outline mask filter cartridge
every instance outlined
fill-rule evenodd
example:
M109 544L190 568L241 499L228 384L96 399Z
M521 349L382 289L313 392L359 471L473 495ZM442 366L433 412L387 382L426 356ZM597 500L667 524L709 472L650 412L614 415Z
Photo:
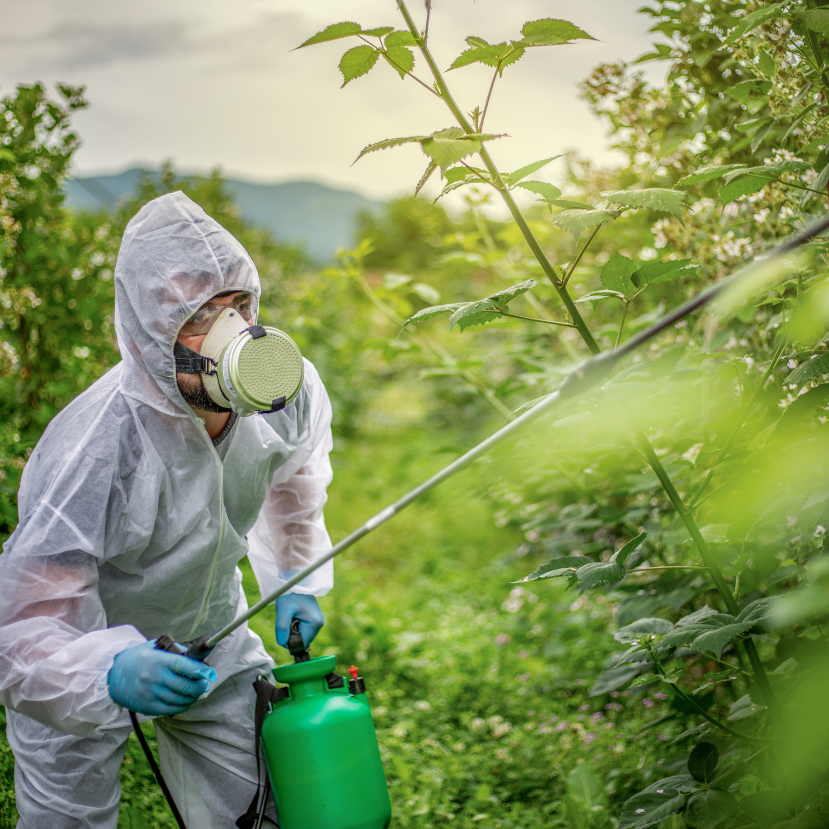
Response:
M296 343L282 331L271 326L250 325L235 308L227 308L218 317L203 341L200 353L203 384L210 398L220 406L231 409L242 415L263 412L279 411L296 397L302 386L304 375L302 355Z

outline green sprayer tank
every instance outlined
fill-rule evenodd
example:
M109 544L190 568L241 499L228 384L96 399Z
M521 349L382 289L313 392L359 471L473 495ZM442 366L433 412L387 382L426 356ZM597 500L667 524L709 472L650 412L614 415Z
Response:
M391 806L372 716L361 678L353 676L348 687L330 688L327 678L335 669L335 656L326 656L277 667L273 672L276 681L289 685L289 696L275 704L263 722L261 738L281 829L387 829L391 819Z

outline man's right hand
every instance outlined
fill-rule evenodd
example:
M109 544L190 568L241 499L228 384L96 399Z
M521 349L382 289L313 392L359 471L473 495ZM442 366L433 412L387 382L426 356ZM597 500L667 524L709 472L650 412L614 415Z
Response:
M111 698L120 705L134 712L152 716L167 716L183 712L211 687L210 683L217 681L217 674L212 667L185 656L156 649L154 640L127 649L116 655L108 675L108 687Z

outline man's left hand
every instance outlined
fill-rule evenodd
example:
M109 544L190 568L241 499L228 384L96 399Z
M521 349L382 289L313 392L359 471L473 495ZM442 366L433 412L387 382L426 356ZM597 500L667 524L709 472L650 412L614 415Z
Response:
M299 620L299 630L306 648L308 647L324 624L323 614L319 607L316 597L310 595L290 593L279 597L275 600L276 614L276 620L275 631L277 644L287 648L287 643L293 618Z

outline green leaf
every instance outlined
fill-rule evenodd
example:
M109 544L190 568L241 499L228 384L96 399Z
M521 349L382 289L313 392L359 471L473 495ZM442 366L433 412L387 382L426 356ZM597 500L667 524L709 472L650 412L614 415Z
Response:
M783 11L782 4L776 4L771 6L765 6L741 18L737 26L723 42L723 46L727 46L754 29L766 22L770 20L782 17Z
M745 694L733 703L729 717L727 721L737 721L751 717L763 710L764 706L758 705L753 702L749 694Z
M372 29L366 30L362 30L361 34L369 36L373 36L382 37L389 33L393 31L393 27L380 27Z
M13 163L17 161L15 154L11 151L5 148L0 147L0 160L5 160L9 161Z
M387 49L394 47L416 46L417 42L411 33L407 30L393 31L385 37L384 44Z
M428 319L444 314L451 314L465 303L452 303L443 305L433 306L422 309L411 316L404 322L403 327L407 327L411 323L422 322Z
M684 666L677 666L667 671L662 675L649 673L636 678L631 682L630 687L634 687L651 684L658 681L672 684L676 684L680 679L684 677L685 671Z
M413 292L421 299L426 302L434 303L438 303L440 299L440 292L432 286L425 283L415 283L412 287Z
M614 559L620 564L624 565L631 554L637 549L638 549L647 537L647 532L643 532L624 545L621 549L614 554Z
M795 20L806 28L825 36L829 36L829 10L823 9L816 9L812 10L807 10L797 11L792 15Z
M740 813L739 805L734 795L727 791L709 788L704 791L697 792L689 797L684 813L687 823L696 829L714 829L731 816Z
M589 697L598 696L623 687L642 669L639 665L635 665L623 664L603 671L596 677L596 681L590 690Z
M623 644L636 644L641 636L645 634L649 634L653 637L660 636L667 633L673 629L673 625L667 620L656 617L647 617L635 621L617 630L613 634L615 640Z
M663 262L653 261L645 263L632 275L632 281L641 289L653 284L666 282L696 270L698 266L690 265L691 259L669 260Z
M570 233L576 242L583 232L593 227L614 220L616 216L606 211L595 209L566 208L553 216L552 222L563 230Z
M578 303L590 302L594 304L595 309L595 303L601 300L611 298L623 300L625 299L624 294L617 291L607 290L600 290L587 294L574 301Z
M518 169L512 173L502 174L503 181L511 186L516 184L527 176L537 171L561 156L559 155L535 162Z
M411 72L414 65L414 55L411 50L403 46L388 47L384 56L393 68L399 73L401 78L405 78L407 72Z
M628 207L643 208L670 213L682 222L682 205L685 198L685 193L676 190L660 188L649 188L638 190L616 191L601 194L609 204L615 204Z
M617 829L644 829L657 824L664 819L679 812L685 804L685 796L675 789L665 788L660 792L642 792L628 799L624 804Z
M724 176L728 173L741 168L746 168L746 164L733 164L729 165L711 165L703 167L677 182L677 186L686 186L703 182Z
M474 133L469 135L459 128L449 128L434 133L420 142L423 150L441 169L442 173L452 165L466 157L481 151L484 142L504 136L498 135Z
M776 63L774 59L765 49L761 49L758 56L758 67L763 75L767 78L773 77L777 70ZM825 12L822 14L827 15L827 21L829 21L829 13Z
M352 22L343 22L330 25L304 42L297 48L301 48L319 43L330 41L362 33L362 28L359 24Z
M369 153L385 149L410 143L420 143L426 140L427 136L413 136L406 137L387 139L366 146L360 153L355 161L356 162Z
M701 783L709 784L715 773L719 760L719 751L712 743L706 742L700 742L694 747L689 756L687 765L689 772L694 779Z
M601 284L608 290L618 292L627 297L635 293L636 287L632 281L631 277L637 270L636 264L629 258L615 251L611 259L604 265L600 277Z
M613 561L607 562L592 562L579 568L576 574L581 592L598 587L605 584L613 584L623 579L626 573L625 567L620 563Z
M540 19L528 22L522 26L523 44L527 46L542 46L566 44L578 39L596 40L592 36L570 22L559 19Z
M450 66L451 70L475 63L479 63L496 68L501 75L505 67L517 61L523 56L526 47L520 43L508 42L490 45L480 39L467 38L467 42L476 44L469 49L464 51Z
M579 209L594 210L593 206L586 203L565 199L550 200L550 204L558 207Z
M560 189L552 184L536 181L525 181L517 184L517 186L539 195L544 199L548 201L555 199L562 194Z
M498 318L501 312L506 311L509 303L516 297L530 290L538 284L537 280L531 279L505 289L478 301L464 304L454 312L450 318L450 332L456 324L462 332L470 326L485 324Z
M351 81L368 73L376 63L380 54L378 50L371 46L367 45L362 45L347 51L343 56L339 65L339 68L344 78L343 87Z
M794 564L780 567L767 577L767 584L769 585L787 581L799 577L806 572L805 568L800 565Z
M566 779L567 794L573 797L585 806L592 813L596 808L600 808L606 803L607 799L602 783L589 763L584 762L576 765Z
M482 184L481 179L487 182L491 180L488 171L468 164L448 169L445 173L445 177L448 182L453 183L464 181L476 181Z
M821 384L799 396L785 409L777 425L777 430L791 428L807 417L811 416L815 411L826 406L829 401L829 384Z
M552 578L566 575L571 576L575 574L578 568L584 565L585 561L585 557L581 556L568 556L554 559L545 563L523 579L518 582L534 581L541 579Z
M118 818L117 829L146 829L147 823L145 818L141 810L133 806L122 810L119 814Z
M774 179L768 176L762 177L754 175L742 175L729 182L720 189L720 197L724 203L730 203L746 195L752 194L761 190L766 186L771 183Z
M428 166L426 170L421 178L418 183L415 190L415 195L418 195L421 190L431 176L437 168L437 165L432 161Z
M798 366L786 377L785 382L788 385L795 384L798 390L809 383L822 378L825 374L829 373L829 352L824 352L805 361Z

